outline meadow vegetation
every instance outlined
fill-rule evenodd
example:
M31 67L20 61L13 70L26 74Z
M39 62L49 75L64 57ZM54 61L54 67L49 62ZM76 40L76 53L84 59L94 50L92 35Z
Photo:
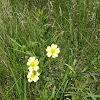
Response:
M100 100L100 4L99 0L0 0L0 100ZM39 70L40 74L39 79L36 83L34 82L29 83L27 79L28 69L27 62L29 58L35 56L39 61ZM46 47L54 43L60 48L60 52L57 58L48 58L46 55Z

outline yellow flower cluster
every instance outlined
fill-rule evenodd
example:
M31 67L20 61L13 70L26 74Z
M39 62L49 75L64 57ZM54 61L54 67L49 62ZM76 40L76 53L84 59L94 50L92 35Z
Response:
M28 59L27 66L29 66L28 69L29 71L27 76L28 80L28 82L32 82L32 81L36 82L40 79L39 78L38 76L41 74L38 72L39 66L38 67L39 62L37 58L36 60L35 57L31 57ZM56 47L58 46L55 44L50 45L52 46L47 46L47 50L46 48L47 54L46 53L47 57L51 57L54 58L58 57L59 52L60 54L60 49Z
M38 76L41 74L38 73L39 65L38 67L39 62L37 58L36 60L35 57L30 57L28 60L27 65L29 66L28 70L29 70L27 77L28 78L28 82L32 82L32 81L36 82L40 79L39 78Z

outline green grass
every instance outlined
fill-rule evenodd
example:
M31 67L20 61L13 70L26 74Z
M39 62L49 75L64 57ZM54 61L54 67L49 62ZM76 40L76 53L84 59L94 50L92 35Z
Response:
M1 0L0 3L0 99L3 100L99 100L100 98L100 57L100 12L100 4L99 0L41 0ZM28 68L26 64L30 56L34 56L39 59L39 64L41 75L40 73L39 79L37 83L31 82L33 83L28 83L27 78ZM47 46L51 45L53 43L57 44L61 51L58 57L54 59L46 57L46 50Z

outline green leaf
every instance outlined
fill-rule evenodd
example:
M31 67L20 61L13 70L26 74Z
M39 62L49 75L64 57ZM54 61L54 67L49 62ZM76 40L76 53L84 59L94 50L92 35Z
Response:
M73 66L75 66L77 61L77 59L74 59L73 64Z
M34 54L28 51L26 51L26 54L30 56L34 56L32 55Z
M96 97L92 94L88 92L86 93L94 100L96 100Z
M56 86L54 86L52 91L52 95L50 96L48 100L52 100L54 98L55 94L55 92Z

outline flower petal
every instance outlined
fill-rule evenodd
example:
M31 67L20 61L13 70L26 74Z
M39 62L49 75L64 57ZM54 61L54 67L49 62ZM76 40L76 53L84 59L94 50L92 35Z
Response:
M56 53L51 56L54 58L58 57L58 54Z
M31 62L29 60L27 63L27 66L30 66Z
M51 51L51 47L49 45L46 50L47 52Z
M60 49L58 47L56 50L56 53L60 53Z
M30 77L32 73L32 71L31 71L29 72L28 73L27 78L31 78Z
M35 62L36 65L40 64L39 63L38 59L36 59Z
M47 55L49 57L52 55L51 52L48 52Z
M30 59L30 62L34 62L35 61L35 57L30 57L29 61Z
M37 74L35 75L39 76L41 74L37 72Z
M29 72L30 71L33 71L33 67L29 66L31 67L28 67Z
M30 57L29 60L30 60L34 57Z
M33 82L37 82L38 79L39 81L39 77L37 76L31 80L35 81Z
M39 68L39 66L35 66L34 69L36 72Z
M52 49L56 49L57 47L57 45L56 44L52 44L51 47Z
M30 78L29 77L28 82L32 82L32 79Z

